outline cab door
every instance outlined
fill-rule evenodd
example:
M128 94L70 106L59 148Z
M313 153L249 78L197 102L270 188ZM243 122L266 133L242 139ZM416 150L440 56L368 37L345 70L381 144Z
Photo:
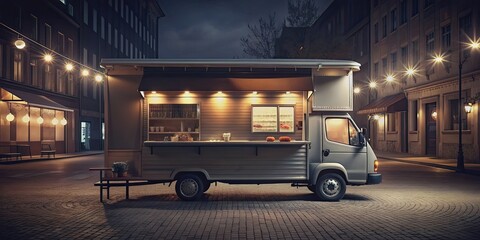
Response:
M351 119L347 116L323 116L323 122L324 126L322 150L322 162L327 163L339 163L346 169L348 176L349 183L364 183L367 179L367 149L363 137L358 129Z

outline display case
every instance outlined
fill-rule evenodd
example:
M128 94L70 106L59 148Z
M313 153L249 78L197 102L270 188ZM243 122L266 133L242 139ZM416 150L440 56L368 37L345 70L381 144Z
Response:
M148 140L153 141L198 141L200 138L200 133L199 108L198 104L149 104L148 109Z

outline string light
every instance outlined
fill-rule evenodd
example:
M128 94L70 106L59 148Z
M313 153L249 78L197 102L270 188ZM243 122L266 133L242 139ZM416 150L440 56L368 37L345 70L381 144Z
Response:
M359 94L361 91L360 87L355 87L353 91L354 91L355 94Z
M53 58L51 54L45 54L43 58L45 62L47 62L48 63L53 61Z
M41 116L37 118L37 123L39 124L43 124L44 122L44 120Z
M82 72L82 76L87 77L85 76L89 76L89 74L90 74L88 69L83 69Z
M369 84L369 87L373 89L377 87L377 83L375 81L371 81Z
M387 75L386 80L388 82L393 82L394 80L394 79L393 75Z
M65 69L68 71L72 71L74 68L73 64L69 63L68 62L65 66Z
M30 118L28 114L27 114L23 116L22 121L26 123L30 121Z
M57 125L59 122L59 121L56 117L52 119L52 123L53 125Z
M97 82L101 82L103 79L103 77L99 74L98 73L95 77L95 81Z
M67 124L67 120L64 118L63 117L60 121L61 125L65 126Z
M9 112L6 117L6 120L10 122L14 120L15 119L14 115L10 112Z

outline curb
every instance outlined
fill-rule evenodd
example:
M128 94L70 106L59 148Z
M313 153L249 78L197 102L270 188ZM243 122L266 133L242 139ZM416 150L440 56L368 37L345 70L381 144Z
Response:
M420 165L438 168L449 170L456 171L456 167L445 165L433 163L416 161L412 160L405 160L397 158L378 155L378 158L405 163ZM480 172L479 170L465 169L463 173L468 174L480 176Z
M0 165L9 165L22 164L32 162L49 161L65 159L79 157L88 156L99 155L104 154L103 150L102 152L95 152L82 154L74 155L63 156L59 157L51 158L42 158L34 159L22 160L4 161L0 162Z

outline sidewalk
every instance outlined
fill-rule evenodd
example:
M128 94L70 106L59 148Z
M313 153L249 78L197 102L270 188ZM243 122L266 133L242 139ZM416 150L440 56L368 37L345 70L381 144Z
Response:
M41 157L40 155L32 155L32 158L28 155L24 155L22 156L22 160L17 160L15 159L6 161L8 160L2 158L0 161L0 165L18 164L23 163L39 161L55 160L62 159L72 158L76 157L87 156L103 154L105 152L101 151L83 151L85 152L80 152L61 154L57 154L56 153L55 158L51 157L49 158L45 156Z
M420 156L412 155L405 153L394 153L388 152L374 151L378 158L413 164L417 164L422 165L456 171L457 159L445 159L428 156ZM480 164L476 163L465 163L464 165L465 169L465 173L477 175L480 175Z

